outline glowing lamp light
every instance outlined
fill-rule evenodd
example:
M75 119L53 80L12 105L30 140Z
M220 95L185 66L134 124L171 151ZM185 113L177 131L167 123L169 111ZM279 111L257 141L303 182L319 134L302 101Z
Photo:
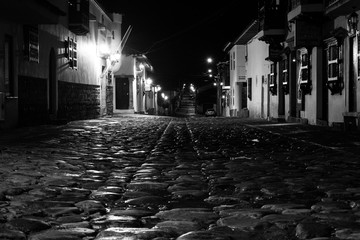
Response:
M144 66L141 62L139 65L140 70L144 70L145 67Z
M150 78L147 78L146 81L146 85L151 85L153 82L154 81Z
M212 63L213 61L214 60L210 57L206 59L208 60L207 61L208 63Z
M106 44L101 44L99 48L99 53L102 55L108 55L110 54L110 50L108 45Z
M155 88L156 93L157 92L161 91L161 86L157 85Z
M166 100L168 100L168 96L165 95L164 98Z
M212 69L208 69L208 72L211 73L212 73Z

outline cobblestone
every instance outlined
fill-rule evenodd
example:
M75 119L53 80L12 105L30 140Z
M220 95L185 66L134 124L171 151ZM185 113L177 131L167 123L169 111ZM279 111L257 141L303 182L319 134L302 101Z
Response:
M230 118L195 118L147 117L137 118L129 116L72 122L64 126L34 128L11 134L3 134L0 138L1 147L0 160L0 239L61 240L90 240L131 239L184 240L197 239L238 240L353 239L360 239L360 203L358 136L295 124L279 124Z

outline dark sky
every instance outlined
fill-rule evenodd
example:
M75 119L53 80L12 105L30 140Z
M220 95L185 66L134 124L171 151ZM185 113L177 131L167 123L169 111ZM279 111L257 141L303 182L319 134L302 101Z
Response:
M204 78L200 76L205 73L209 67L205 60L209 56L214 58L215 62L226 60L226 54L223 50L228 41L233 41L256 16L257 12L257 0L230 0L216 1L194 0L170 1L156 0L152 1L138 0L98 0L110 12L117 12L123 14L123 35L130 24L133 29L126 45L125 52L145 53L154 68L152 79L167 89L176 87L185 82L201 82Z

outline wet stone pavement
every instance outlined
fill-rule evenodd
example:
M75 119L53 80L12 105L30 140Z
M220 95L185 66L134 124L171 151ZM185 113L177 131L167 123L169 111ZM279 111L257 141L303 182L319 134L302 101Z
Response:
M151 240L212 240L274 240L311 239L315 240L338 239L360 239L360 172L358 155L349 154L306 141L301 141L279 134L270 133L241 120L230 118L167 118L155 117L139 118L124 117L72 122L65 126L48 129L43 133L0 141L0 240Z

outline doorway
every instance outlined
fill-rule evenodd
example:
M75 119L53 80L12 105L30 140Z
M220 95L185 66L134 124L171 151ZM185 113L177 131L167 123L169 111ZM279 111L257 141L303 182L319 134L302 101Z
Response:
M129 109L130 102L129 93L129 79L127 78L121 77L117 77L115 80L116 95L115 100L115 108L118 109Z

